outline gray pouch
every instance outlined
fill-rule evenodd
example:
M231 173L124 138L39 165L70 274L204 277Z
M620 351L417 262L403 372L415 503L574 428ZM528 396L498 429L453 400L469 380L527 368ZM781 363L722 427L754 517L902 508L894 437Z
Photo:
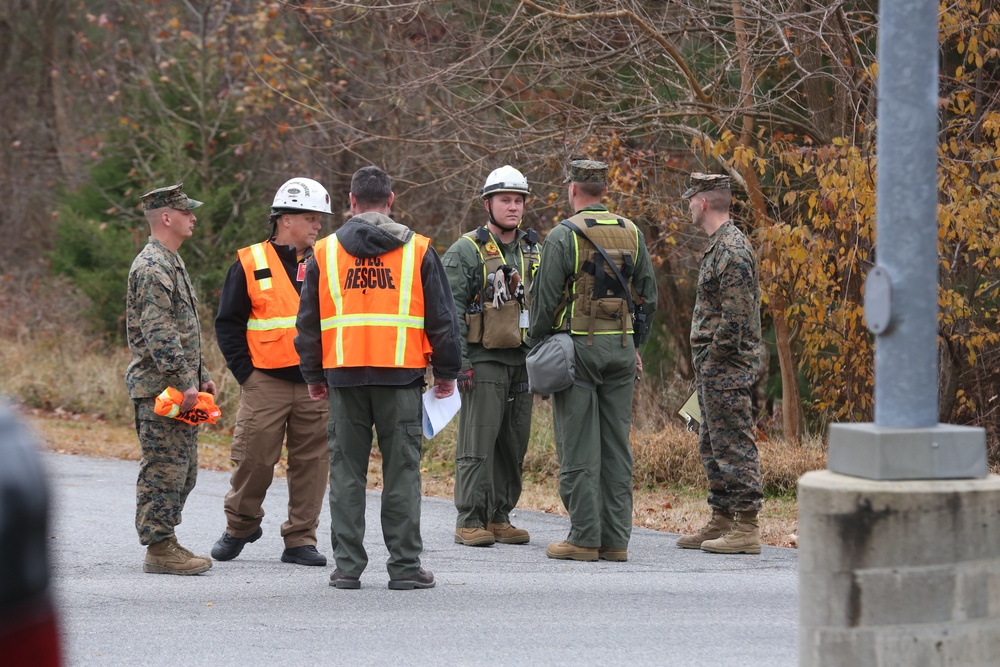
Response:
M558 333L550 336L534 347L526 357L529 391L537 395L547 396L569 388L575 381L575 350L571 335L567 333Z

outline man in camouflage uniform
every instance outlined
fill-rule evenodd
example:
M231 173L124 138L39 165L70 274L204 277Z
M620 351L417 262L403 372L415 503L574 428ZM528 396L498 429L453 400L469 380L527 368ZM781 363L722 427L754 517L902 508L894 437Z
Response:
M709 484L708 503L712 510L712 518L697 534L680 537L677 546L719 553L760 554L758 515L762 502L762 489L758 454L753 435L751 388L757 378L761 345L760 302L757 261L752 245L728 217L731 200L729 176L694 173L690 179L690 188L681 196L688 200L693 222L703 228L709 237L699 273L690 337L699 406L702 418L699 431L699 451Z
M559 465L559 492L572 522L567 540L547 545L546 554L554 559L626 561L632 525L632 456L629 440L634 383L642 365L636 347L645 340L644 322L651 318L657 301L656 280L643 236L634 222L611 213L601 202L606 189L607 165L591 160L571 161L567 199L575 214L552 229L545 239L538 273L532 286L529 334L533 342L555 333L570 333L574 345L576 378L574 385L552 396L555 438Z
M508 165L492 171L480 193L488 218L487 223L457 239L442 259L459 315L462 349L462 369L457 382L463 397L459 420L454 500L458 513L454 542L468 546L489 546L497 542L509 544L529 543L529 532L511 525L510 515L522 492L522 468L530 433L533 397L528 391L525 358L528 348L524 341L528 318L527 288L538 264L537 232L520 228L528 185L521 172Z
M126 386L134 404L141 456L137 488L136 526L141 544L148 546L143 572L188 575L199 574L211 568L211 559L193 554L178 543L173 529L180 523L185 500L195 485L198 467L197 437L198 426L154 413L155 398L169 386L183 392L182 415L196 404L199 390L215 395L216 387L203 363L196 297L183 261L177 252L183 241L192 235L196 218L192 211L203 203L186 197L181 184L157 189L142 195L142 207L150 227L150 240L134 261L129 274L126 308L127 336L132 358L125 375Z

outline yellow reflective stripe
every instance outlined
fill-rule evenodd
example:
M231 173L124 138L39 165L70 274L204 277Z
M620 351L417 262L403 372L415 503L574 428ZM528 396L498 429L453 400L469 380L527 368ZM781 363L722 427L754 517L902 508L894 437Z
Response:
M368 314L360 314L358 315L337 315L322 319L320 325L322 330L327 330L336 327L381 326L394 327L404 329L423 329L424 318L415 316L378 315Z
M247 330L260 331L283 329L291 329L296 327L296 317L279 317L277 318L257 319L253 318L249 319L247 325Z
M343 295L339 281L338 255L339 243L338 237L334 233L330 238L327 250L327 274L329 287L336 313L343 313ZM342 330L337 330L335 344L336 357L338 366L343 364L344 355Z
M409 311L412 297L412 289L414 269L416 245L414 241L415 236L411 236L403 248L403 255L400 305L399 306L399 319L401 323L397 331L397 340L395 358L396 365L400 366L404 363L407 333L407 325L402 323L403 321L419 320L419 327L423 326L423 318L413 318L407 315ZM408 327L413 328L414 324Z
M249 247L254 258L256 270L268 269L268 265L263 243L259 243ZM258 281L259 288L263 291L272 288L272 279L269 277Z

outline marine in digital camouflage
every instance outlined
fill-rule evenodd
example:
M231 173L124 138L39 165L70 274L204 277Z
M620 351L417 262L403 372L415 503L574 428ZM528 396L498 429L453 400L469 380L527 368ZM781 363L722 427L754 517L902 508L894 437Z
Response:
M727 221L711 236L700 267L691 327L690 339L694 368L708 389L744 388L752 386L757 379L761 347L760 296L756 257L750 243L731 221Z
M126 307L127 338L132 358L125 375L126 385L135 407L136 427L141 449L141 459L136 491L136 528L143 546L170 538L180 519L186 498L195 485L198 465L197 452L198 427L154 414L155 396L170 386L182 391L210 380L203 363L199 325L193 288L181 257L153 237L134 260L129 274Z
M698 382L698 397L702 420L699 430L699 451L709 484L709 506L726 512L759 511L763 502L758 451L754 439L750 388L757 379L761 347L760 298L756 257L749 241L729 219L710 238L700 269L691 329L692 356Z
M607 164L595 160L577 159L569 162L569 174L564 181L564 184L572 182L583 183L591 182L596 183L606 183L607 174L609 169Z

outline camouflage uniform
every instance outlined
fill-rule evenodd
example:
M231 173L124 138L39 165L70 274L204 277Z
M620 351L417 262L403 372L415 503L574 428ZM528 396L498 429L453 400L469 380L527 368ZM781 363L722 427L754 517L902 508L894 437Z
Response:
M181 522L181 514L186 498L195 485L198 467L197 437L198 427L154 414L155 397L168 386L183 391L211 380L203 363L199 325L194 290L181 256L150 236L148 243L135 259L129 272L126 305L127 338L132 360L125 373L126 386L135 406L135 420L141 451L141 459L137 485L136 526L141 544L150 545L172 537L175 526ZM186 201L154 196L155 191L143 197L144 209L169 206L184 210L201 204L181 195Z
M761 341L759 284L756 258L751 244L731 221L727 221L710 238L700 269L690 335L693 362L696 374L698 400L702 418L699 434L700 455L709 481L709 506L726 513L757 511L761 508L762 492L758 454L752 431L751 387L757 379Z
M455 241L442 260L452 290L459 318L463 370L474 369L475 387L463 397L459 418L459 431L456 458L455 502L458 513L456 527L487 527L489 523L501 524L510 523L510 513L518 502L522 489L522 468L530 433L533 396L528 392L525 359L528 346L493 349L468 341L469 326L465 314L474 303L478 308L493 307L477 299L485 279L482 259L474 231ZM484 252L500 252L504 264L514 266L529 285L537 260L537 245L530 242L527 231L519 230L511 244L504 244L488 231L489 239L484 246Z

